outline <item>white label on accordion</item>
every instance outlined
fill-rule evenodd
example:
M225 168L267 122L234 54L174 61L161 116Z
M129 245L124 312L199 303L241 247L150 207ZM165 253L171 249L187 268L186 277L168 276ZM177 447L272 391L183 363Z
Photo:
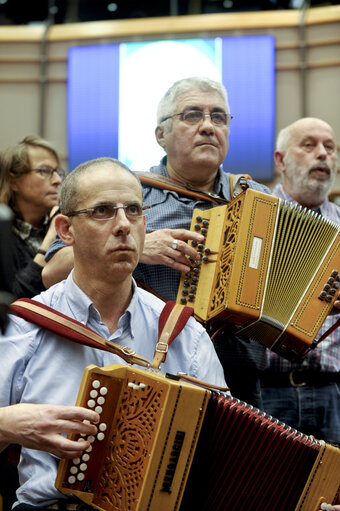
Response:
M256 237L254 237L250 256L249 265L250 268L258 269L259 261L261 252L262 244L262 238Z

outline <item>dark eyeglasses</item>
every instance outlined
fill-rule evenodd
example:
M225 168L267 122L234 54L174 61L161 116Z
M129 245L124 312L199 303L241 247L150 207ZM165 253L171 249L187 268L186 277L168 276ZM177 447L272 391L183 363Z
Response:
M91 219L98 220L109 220L116 217L118 209L123 209L127 218L131 220L140 218L144 216L144 210L149 208L150 206L143 207L137 203L131 203L120 206L116 206L112 204L102 204L89 208L70 212L65 216L72 217L79 214L88 214Z
M205 113L200 110L189 110L174 114L163 119L161 122L163 122L178 115L186 124L192 125L196 125L203 121L207 115L210 117L212 123L217 126L229 125L232 118L232 116L228 113L216 111L208 113Z
M63 169L59 168L46 167L42 167L40 168L32 169L46 179L51 179L54 173L55 171L61 179L64 179L66 174L66 173Z

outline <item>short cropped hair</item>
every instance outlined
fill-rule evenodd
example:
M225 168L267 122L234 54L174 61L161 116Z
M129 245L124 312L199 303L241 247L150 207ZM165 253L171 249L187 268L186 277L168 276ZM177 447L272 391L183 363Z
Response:
M157 125L163 123L165 131L171 131L172 119L163 120L175 113L176 104L178 96L193 89L198 89L205 92L211 92L209 91L217 92L221 97L225 105L226 112L230 114L227 92L225 88L221 83L206 77L189 77L175 82L168 90L162 98L159 103L157 111Z
M57 152L53 146L46 140L35 135L28 135L16 145L8 147L0 153L0 203L4 203L11 206L13 202L13 192L11 186L11 182L20 178L31 171L28 153L28 149L30 146L35 147L40 147L49 151L56 159L59 167L59 157Z
M94 167L109 163L114 167L118 167L130 173L137 181L139 185L142 199L143 197L143 193L141 183L139 179L134 172L133 172L125 165L117 159L109 157L101 157L87 161L79 165L71 172L70 172L61 185L60 194L60 210L62 214L67 215L71 212L76 210L79 198L78 195L78 180L79 176L91 171L92 167Z

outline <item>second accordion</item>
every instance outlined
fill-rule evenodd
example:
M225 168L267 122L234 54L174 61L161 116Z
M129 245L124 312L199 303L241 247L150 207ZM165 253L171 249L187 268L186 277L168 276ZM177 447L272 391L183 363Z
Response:
M202 255L198 264L191 260L191 272L182 273L176 302L193 306L196 319L205 324L221 325L231 322L239 327L238 333L243 337L255 339L289 360L294 360L306 354L316 343L315 338L337 297L340 284L340 244L339 225L317 214L298 205L293 205L276 197L248 188L228 204L207 210L194 209L191 230L202 233L206 239L200 244L188 241Z
M323 502L335 502L340 490L340 451L337 447L304 435L255 408L229 396L220 395L204 388L181 381L178 377L135 368L128 366L113 365L102 368L89 365L85 370L76 405L100 408L100 421L97 435L89 437L90 447L81 457L70 460L61 460L55 485L62 493L74 495L87 504L101 511L317 511ZM78 440L80 435L69 435L71 439Z

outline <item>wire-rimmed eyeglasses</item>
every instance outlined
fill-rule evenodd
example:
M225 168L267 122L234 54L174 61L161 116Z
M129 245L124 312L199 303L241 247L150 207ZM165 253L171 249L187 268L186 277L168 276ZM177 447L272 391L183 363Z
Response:
M206 113L200 110L189 110L181 112L163 118L161 122L163 122L171 118L178 116L182 119L181 120L190 125L196 125L203 121L207 115L210 117L211 121L214 125L219 126L229 125L231 121L232 117L229 113L219 111L215 111Z
M89 217L95 220L109 220L116 217L118 209L123 209L127 218L131 220L140 218L144 216L144 210L148 209L151 206L146 206L142 207L139 203L131 203L125 204L121 206L117 206L113 204L107 203L76 211L72 211L66 214L66 216L71 217L81 214L88 214Z
M46 179L51 179L54 173L55 171L61 179L65 179L66 173L63 169L59 168L55 168L47 166L46 167L42 167L38 168L32 170L36 172L41 176Z

